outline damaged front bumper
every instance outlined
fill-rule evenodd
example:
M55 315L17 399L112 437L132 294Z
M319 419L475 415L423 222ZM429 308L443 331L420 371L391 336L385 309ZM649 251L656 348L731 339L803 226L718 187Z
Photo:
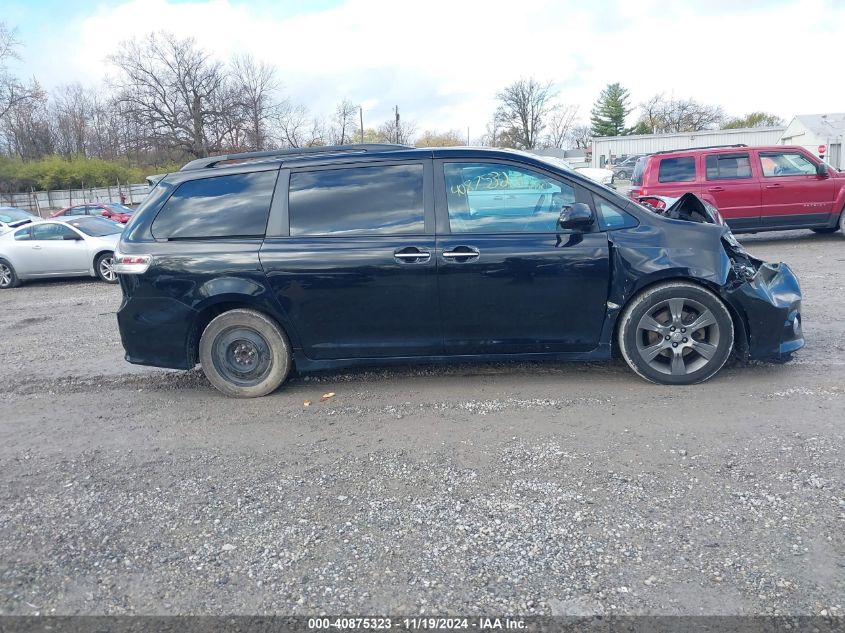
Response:
M744 355L747 359L764 360L788 360L792 352L804 347L801 306L801 292L798 280L787 264L781 263L772 264L750 258L749 264L734 263L734 281L725 288L725 296L743 318L748 342Z

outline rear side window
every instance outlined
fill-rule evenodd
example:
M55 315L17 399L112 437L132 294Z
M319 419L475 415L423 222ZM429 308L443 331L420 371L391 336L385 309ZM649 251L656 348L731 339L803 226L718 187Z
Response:
M156 239L190 239L244 237L264 237L273 192L278 171L269 171L211 177L182 183L167 201L152 224L151 231Z
M67 237L73 238L78 237L76 233L68 227L57 223L47 223L35 225L31 229L31 240L63 240Z
M695 181L695 157L680 157L678 158L664 158L660 162L658 177L658 182L684 182Z
M705 162L706 180L712 180L739 179L750 179L752 175L749 154L732 154L730 155L712 155L706 156Z
M423 168L421 164L376 166L297 172L290 175L289 213L291 236L397 235L424 233Z
M642 185L643 175L648 158L646 157L640 157L636 162L632 174L631 179L632 185Z

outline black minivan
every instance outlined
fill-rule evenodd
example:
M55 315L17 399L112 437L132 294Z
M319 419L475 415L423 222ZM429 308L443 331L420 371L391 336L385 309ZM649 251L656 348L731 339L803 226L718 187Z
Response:
M642 378L664 384L690 384L709 379L733 353L742 358L781 360L802 346L799 284L786 264L767 264L747 254L713 208L690 195L660 210L640 205L570 170L523 152L480 148L418 149L396 145L351 145L227 155L195 160L161 179L125 229L114 260L124 296L117 317L128 362L187 370L199 362L211 383L228 396L253 397L271 393L293 369L306 371L362 364L458 360L599 360L621 355Z

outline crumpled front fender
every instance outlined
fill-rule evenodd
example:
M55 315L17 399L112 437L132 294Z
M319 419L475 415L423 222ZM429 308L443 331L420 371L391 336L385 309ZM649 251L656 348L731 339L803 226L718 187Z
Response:
M731 305L744 316L748 337L747 358L761 360L787 360L790 353L804 346L801 310L801 292L799 282L790 267L784 263L768 263L762 262L749 280L738 276L723 289L722 294Z

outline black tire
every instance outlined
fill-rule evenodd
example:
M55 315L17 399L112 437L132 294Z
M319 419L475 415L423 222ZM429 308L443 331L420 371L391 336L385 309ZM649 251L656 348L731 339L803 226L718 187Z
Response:
M105 252L96 257L94 264L95 273L100 280L110 284L115 284L119 282L116 274L113 269L114 263L114 254L111 252Z
M0 259L0 290L5 289L14 288L20 285L20 281L11 263L4 259Z
M286 335L272 319L262 313L248 309L234 309L215 317L203 331L199 345L200 362L204 373L213 386L228 397L249 398L264 396L275 390L286 379L292 364L291 348Z
M617 339L624 358L633 371L650 382L671 385L684 385L700 383L714 376L730 357L734 343L734 328L731 316L723 302L715 294L697 285L686 282L668 282L648 288L630 301L620 316Z

